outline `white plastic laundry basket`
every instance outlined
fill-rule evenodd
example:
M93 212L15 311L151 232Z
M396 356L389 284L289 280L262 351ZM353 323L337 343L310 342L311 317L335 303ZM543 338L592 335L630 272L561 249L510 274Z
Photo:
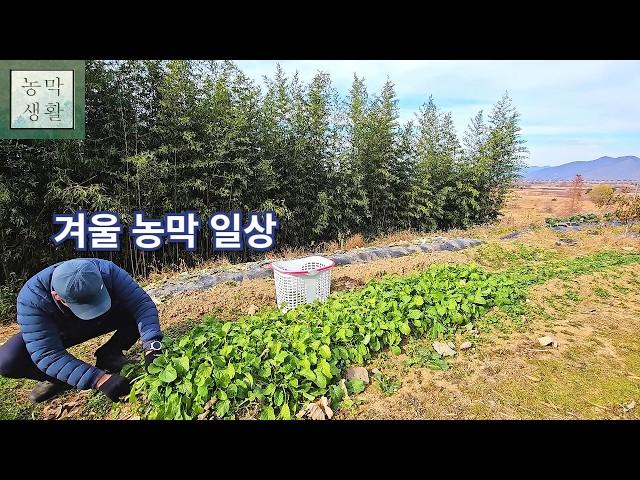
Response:
M331 270L335 264L333 260L320 256L311 256L294 260L274 262L270 265L274 272L276 288L277 305L283 312L302 304L310 303L317 299L325 301L330 292Z

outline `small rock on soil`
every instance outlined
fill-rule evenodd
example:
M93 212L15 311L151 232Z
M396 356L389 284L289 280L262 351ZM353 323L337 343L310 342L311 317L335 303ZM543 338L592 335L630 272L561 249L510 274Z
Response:
M623 405L623 409L625 413L635 408L636 404L636 402L634 401L632 401L627 404L625 404Z
M558 348L559 345L555 338L551 336L544 336L538 338L538 343L539 341L540 346L544 347L547 346L551 346L554 348Z
M451 347L452 346L447 343L441 342L433 342L432 346L436 352L444 357L457 355L455 349Z
M345 376L346 380L358 379L363 381L365 384L369 384L370 380L369 381L369 376L366 368L362 367L349 367L346 371Z

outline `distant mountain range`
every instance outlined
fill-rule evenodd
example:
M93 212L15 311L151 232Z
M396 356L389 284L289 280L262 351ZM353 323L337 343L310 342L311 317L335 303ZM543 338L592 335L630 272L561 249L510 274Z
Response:
M606 156L590 161L580 161L572 162L557 166L530 166L526 167L522 170L523 180L536 181L567 181L571 180L579 173L585 181L605 181L628 180L640 180L640 158L633 156L627 156L614 158Z

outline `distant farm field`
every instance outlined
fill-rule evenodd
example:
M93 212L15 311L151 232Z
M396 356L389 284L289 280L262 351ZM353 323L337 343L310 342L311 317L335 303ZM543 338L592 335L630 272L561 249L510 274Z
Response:
M510 198L503 212L502 224L523 224L540 221L547 217L561 217L576 213L604 213L611 210L611 208L597 208L589 198L588 190L598 183L585 183L580 202L572 212L571 203L570 182L539 182L533 183L529 182L521 185L511 191ZM618 192L626 187L633 192L635 186L628 183L610 183Z

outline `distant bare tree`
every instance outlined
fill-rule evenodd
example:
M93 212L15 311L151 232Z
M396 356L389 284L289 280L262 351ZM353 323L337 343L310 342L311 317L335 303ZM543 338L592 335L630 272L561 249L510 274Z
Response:
M569 213L570 215L578 212L582 203L584 187L584 181L582 175L577 174L570 184L569 190L570 200Z

